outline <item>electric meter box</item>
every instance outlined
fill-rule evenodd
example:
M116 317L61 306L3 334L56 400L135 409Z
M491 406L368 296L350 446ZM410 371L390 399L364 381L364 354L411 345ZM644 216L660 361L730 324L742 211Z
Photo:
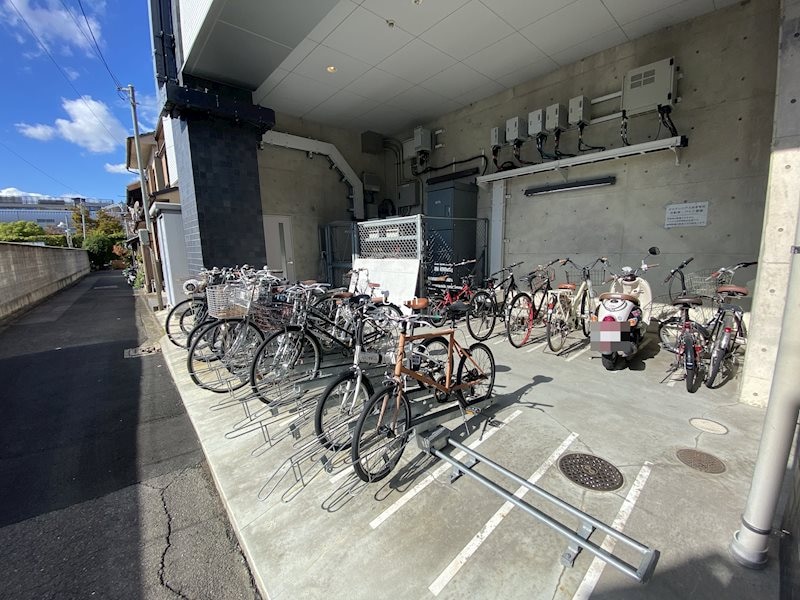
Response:
M412 182L405 183L398 186L398 200L395 207L399 208L417 206L420 204L419 191L416 180Z
M554 131L557 129L567 129L567 112L562 104L554 104L547 107L545 113L545 129L550 132Z
M501 146L505 145L506 141L506 132L505 128L493 127L490 131L490 144L492 147Z
M528 135L527 128L527 121L519 117L514 117L506 121L506 139L510 141L527 139Z
M543 132L543 109L536 109L538 110L531 111L528 115L528 127L527 127L529 136L535 136Z
M424 152L428 153L432 152L432 138L430 130L420 126L419 126L414 129L414 149L415 153Z
M655 110L660 105L665 106L674 104L676 99L677 85L676 68L674 58L669 58L633 69L625 74L623 84L621 107L629 116Z
M573 126L577 126L581 123L589 123L590 119L589 113L590 105L590 100L584 96L577 96L569 100L568 115L568 123Z

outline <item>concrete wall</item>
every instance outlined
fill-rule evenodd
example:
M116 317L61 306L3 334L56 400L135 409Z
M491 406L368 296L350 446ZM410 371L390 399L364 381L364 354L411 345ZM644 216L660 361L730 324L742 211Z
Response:
M45 298L89 273L90 269L88 254L85 250L50 247L4 242L0 242L0 321L20 311Z
M426 124L431 129L444 129L445 148L433 152L432 163L438 165L489 150L489 130L513 116L526 116L528 112L579 95L595 98L620 90L624 74L630 69L674 55L684 77L679 81L680 102L672 113L679 132L690 137L689 147L680 151L680 165L670 151L569 169L569 173L540 174L512 179L506 187L504 262L524 260L529 267L559 256L571 256L578 262L587 262L602 254L610 257L614 265L636 264L652 244L661 247L660 267L650 278L658 295L667 291L659 284L670 267L689 256L697 257L691 269L712 268L758 257L769 163L775 83L775 58L777 46L778 2L774 0L751 0L617 46ZM618 183L611 187L526 198L522 190L533 185L615 174ZM670 203L709 201L708 226L664 229L665 207ZM587 144L620 147L619 120L588 127L583 135ZM655 113L631 118L628 134L631 144L655 139L659 126ZM491 185L480 191L479 216L491 217ZM562 139L561 152L576 152L576 132L566 132ZM540 161L532 141L521 150L523 159ZM616 101L605 103L593 116L615 112L620 106ZM736 280L742 284L753 280L757 274L753 268ZM508 146L501 151L500 162L513 158ZM661 138L670 135L661 129Z
M300 279L320 277L319 227L334 221L351 220L353 214L347 210L350 205L345 184L340 182L337 173L330 169L326 158L318 156L309 159L304 152L265 145L258 155L263 215L292 215L294 253L296 277ZM359 176L365 171L383 175L384 167L383 156L361 153L360 133L326 126L277 113L275 130L334 144Z

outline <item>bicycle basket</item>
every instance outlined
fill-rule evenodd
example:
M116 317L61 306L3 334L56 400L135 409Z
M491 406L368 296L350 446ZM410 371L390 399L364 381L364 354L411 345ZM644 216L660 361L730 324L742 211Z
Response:
M589 271L589 276L593 286L601 286L606 282L607 274L605 268L594 268ZM572 283L580 286L583 280L583 270L571 268L573 269L565 269L566 283Z
M555 272L551 269L537 269L522 278L523 281L527 281L531 290L534 291L546 285L547 281L553 281L555 278Z
M687 291L690 295L707 296L711 297L715 296L717 288L721 285L725 285L730 283L732 279L732 274L726 273L715 275L716 271L711 269L707 269L685 274L685 280Z
M230 284L211 285L206 288L206 294L208 306L208 314L213 317L218 319L227 318L239 318L244 317L247 313L247 307L236 303L236 299L243 297L245 291L247 291L243 284L229 283Z

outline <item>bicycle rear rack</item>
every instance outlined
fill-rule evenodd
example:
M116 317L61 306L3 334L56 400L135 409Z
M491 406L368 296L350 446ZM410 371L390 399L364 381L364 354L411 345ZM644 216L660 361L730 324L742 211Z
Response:
M646 583L652 576L660 555L659 551L648 547L566 502L454 439L450 430L441 426L416 438L421 450L454 466L451 483L463 475L468 476L569 540L570 544L562 554L561 561L564 566L572 567L582 548L640 583ZM574 530L529 504L511 492L472 469L479 462L533 492L546 501L577 518L580 526ZM588 539L598 529L614 540L621 542L642 556L638 566L633 566ZM462 462L442 452L449 445L463 452L468 457L468 463Z

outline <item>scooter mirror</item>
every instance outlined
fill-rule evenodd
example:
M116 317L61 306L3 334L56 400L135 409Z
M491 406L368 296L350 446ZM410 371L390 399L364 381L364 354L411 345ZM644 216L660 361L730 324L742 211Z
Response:
M650 255L658 255L660 254L660 250L658 247L652 246L654 247L650 247L648 252L649 252Z

